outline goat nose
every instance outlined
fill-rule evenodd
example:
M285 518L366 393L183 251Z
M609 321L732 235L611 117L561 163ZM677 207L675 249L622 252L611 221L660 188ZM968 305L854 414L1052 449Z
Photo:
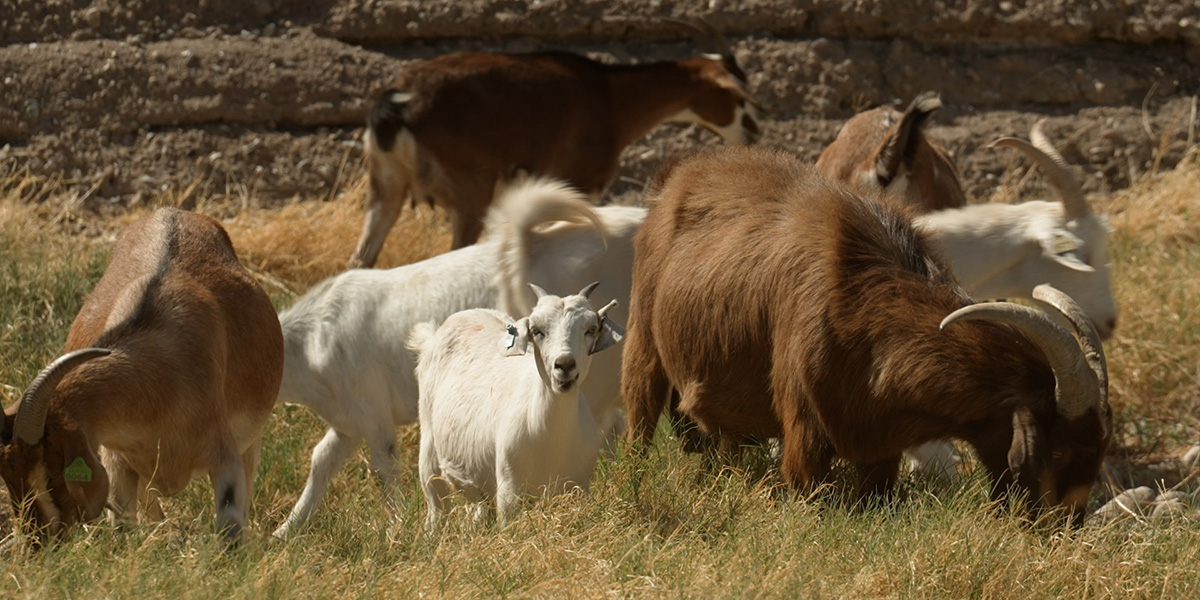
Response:
M566 372L569 372L575 369L576 365L576 361L573 357L565 356L564 357L560 357L555 360L554 365L555 370Z

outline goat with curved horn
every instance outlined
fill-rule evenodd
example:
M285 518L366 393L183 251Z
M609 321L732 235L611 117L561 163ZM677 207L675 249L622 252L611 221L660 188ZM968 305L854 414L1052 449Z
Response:
M39 373L21 397L19 408L15 418L13 436L30 445L37 444L43 437L50 399L59 382L76 367L92 359L109 355L112 351L102 348L84 348L66 354L53 361Z
M1091 213L1090 208L1082 193L1079 183L1069 169L1064 159L1047 139L1043 130L1044 120L1040 120L1031 128L1030 143L1018 138L1008 137L1001 138L989 144L988 148L1001 147L1010 147L1018 149L1037 163L1048 180L1062 199L1068 218L1081 218Z

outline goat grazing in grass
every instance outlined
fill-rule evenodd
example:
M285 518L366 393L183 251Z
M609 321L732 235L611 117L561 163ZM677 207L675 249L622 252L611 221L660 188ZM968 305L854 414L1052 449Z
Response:
M800 489L811 489L828 480L834 456L854 461L861 475L859 497L886 494L892 488L903 450L933 439L960 438L970 443L992 480L993 496L1006 499L1010 487L1026 493L1035 510L1060 508L1079 523L1113 432L1104 359L1097 330L1070 298L1050 288L1036 289L1070 325L1065 329L1041 311L1006 302L974 305L932 248L929 238L881 199L827 179L790 155L751 148L725 148L701 153L660 173L652 184L650 211L635 239L634 279L622 367L622 389L632 442L648 444L672 386L680 393L679 409L707 432L735 439L783 437L782 475Z
M151 518L162 518L158 497L179 493L197 473L207 474L213 486L218 529L234 539L245 526L259 455L260 435L274 405L282 371L283 347L279 324L268 296L240 264L224 229L210 217L172 209L161 209L124 229L116 243L104 274L83 305L68 334L65 354L45 368L34 380L17 405L6 413L0 435L0 470L17 513L55 536L74 523L96 519L108 504L120 524L134 521L139 497Z

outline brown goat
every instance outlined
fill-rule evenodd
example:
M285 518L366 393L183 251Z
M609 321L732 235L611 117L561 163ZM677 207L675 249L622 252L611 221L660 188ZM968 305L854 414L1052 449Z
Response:
M282 374L283 348L279 321L265 292L239 263L226 232L212 218L173 209L161 209L127 227L116 241L105 273L86 299L69 332L64 355L42 371L5 417L0 437L0 470L17 513L55 536L77 521L94 520L108 504L122 525L135 520L139 496L151 518L162 518L157 498L181 491L197 472L207 473L213 485L218 526L227 536L236 537L245 525L259 454L260 433L274 405Z
M845 123L834 141L818 158L816 168L828 176L842 182L886 190L889 198L920 213L965 206L966 201L954 162L940 142L925 133L924 127L933 111L942 106L937 94L929 92L916 97L903 114L888 105L859 113Z
M826 480L835 455L855 462L863 477L859 495L885 492L893 486L902 450L929 440L953 437L969 441L992 478L997 498L1012 485L1028 492L1038 508L1062 506L1079 522L1108 443L1111 423L1102 350L1090 321L1064 295L1042 290L1075 323L1081 342L1038 310L1007 303L973 305L924 238L898 210L825 178L790 155L749 148L729 148L704 152L679 163L654 180L649 215L636 237L632 295L623 362L622 388L631 441L648 444L672 386L680 392L680 410L707 432L729 437L783 437L782 475L794 486L810 489Z
M559 178L597 200L615 176L621 150L665 121L697 122L732 143L751 143L759 132L754 109L745 92L745 76L723 39L717 36L721 57L701 56L686 60L636 65L609 65L564 52L511 55L473 52L454 53L411 65L382 96L370 116L364 142L370 182L362 234L350 265L372 267L406 195L442 205L452 216L453 250L476 242L496 187L521 173Z

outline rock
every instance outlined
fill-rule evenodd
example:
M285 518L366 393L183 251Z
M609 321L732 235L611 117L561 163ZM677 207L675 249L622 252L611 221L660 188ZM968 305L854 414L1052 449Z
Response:
M1186 452L1181 460L1181 470L1185 473L1190 473L1200 469L1200 446L1193 446Z
M1150 517L1157 519L1162 519L1167 520L1182 517L1187 513L1188 509L1187 505L1178 500L1169 500L1167 501L1155 501L1151 506L1149 511Z
M1095 512L1094 515L1105 520L1111 520L1133 515L1144 515L1144 509L1152 503L1157 495L1155 490L1147 486L1142 486L1137 488L1129 489L1115 497Z

